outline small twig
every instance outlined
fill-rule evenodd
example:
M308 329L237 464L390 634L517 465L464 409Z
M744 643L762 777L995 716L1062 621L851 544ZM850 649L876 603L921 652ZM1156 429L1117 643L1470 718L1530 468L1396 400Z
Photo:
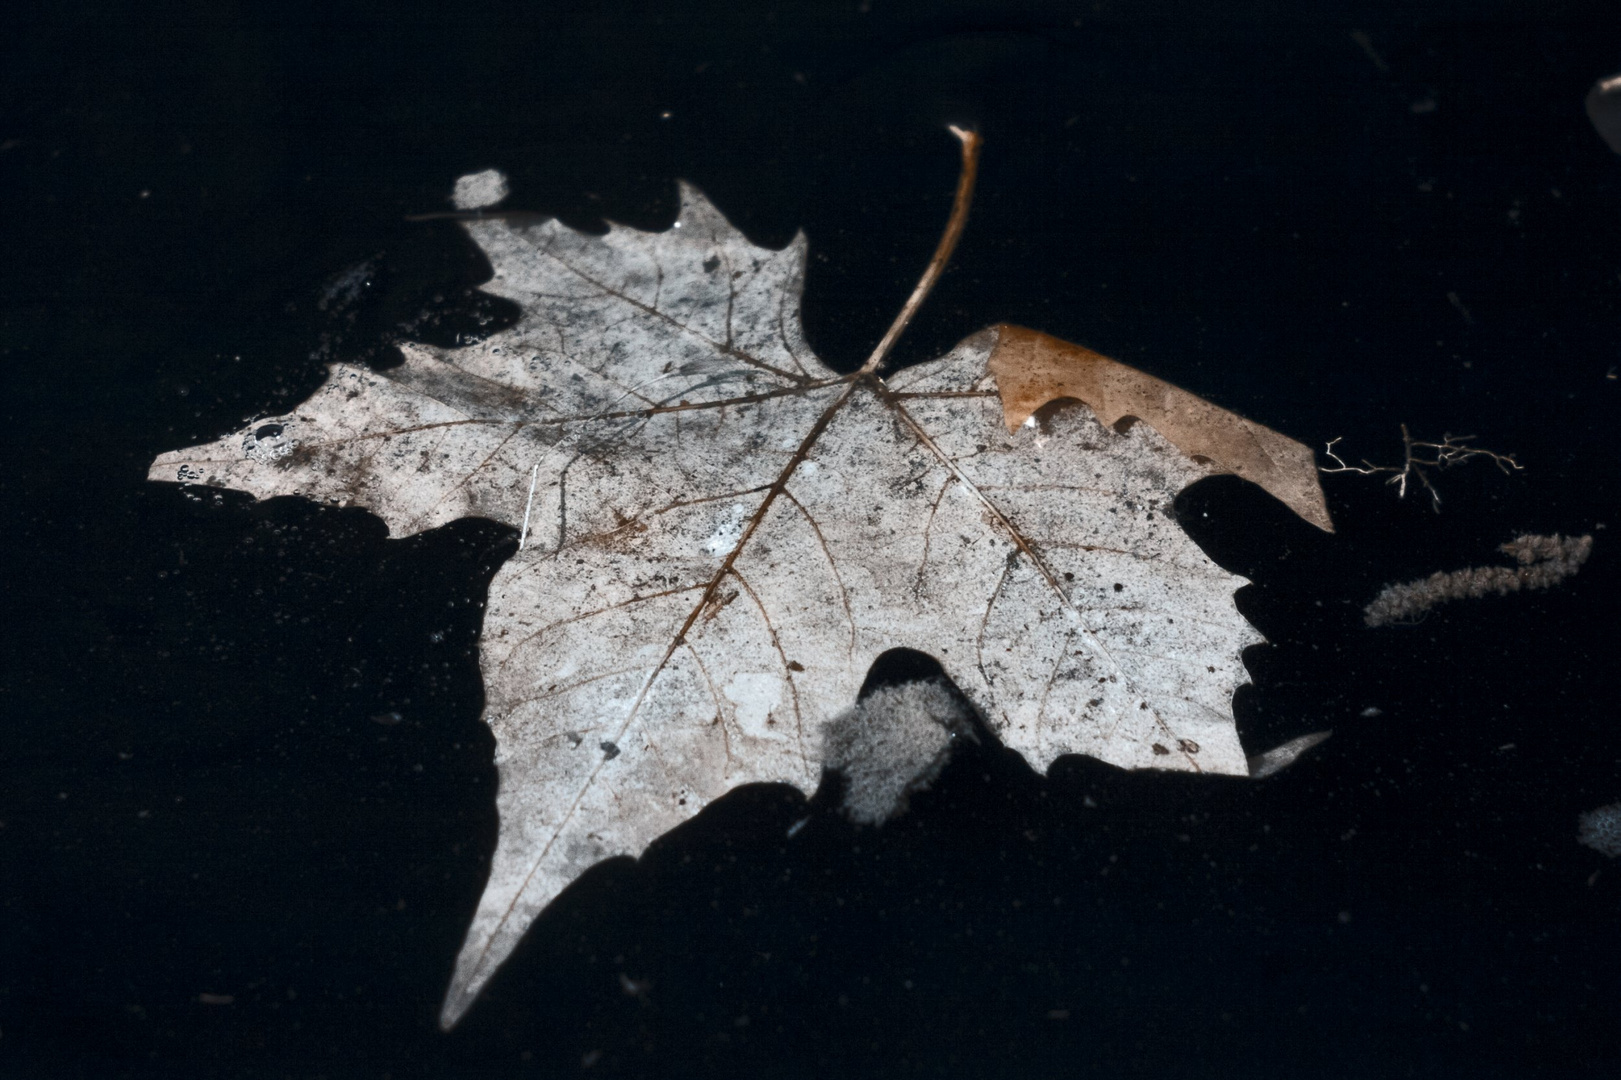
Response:
M518 550L523 550L526 541L538 473L539 462L537 461L533 468L523 520Z
M1376 465L1363 458L1361 465L1349 465L1334 452L1334 446L1342 440L1338 437L1328 441L1324 454L1334 462L1334 467L1319 467L1323 474L1354 473L1359 475L1392 474L1386 483L1398 487L1398 497L1406 497L1409 482L1414 482L1428 492L1433 510L1440 512L1441 496L1426 470L1444 470L1478 458L1490 459L1505 474L1524 469L1513 454L1505 454L1470 445L1475 436L1453 436L1446 433L1440 443L1413 439L1404 423L1401 428L1404 451L1404 461L1401 467Z
M550 219L547 215L534 211L518 210L471 209L446 211L428 212L404 215L403 220L413 223L419 223L444 220L466 222L478 222L505 221L520 225L529 225L542 223Z
M920 281L883 338L860 370L864 374L876 371L942 274L965 227L976 179L981 138L977 132L950 125L949 129L962 143L962 164L952 212L938 246Z

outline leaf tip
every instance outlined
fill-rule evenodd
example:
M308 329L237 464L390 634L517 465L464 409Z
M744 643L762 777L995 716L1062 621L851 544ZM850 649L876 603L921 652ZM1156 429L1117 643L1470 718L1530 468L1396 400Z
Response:
M698 187L685 179L677 179L679 211L671 229L686 232L695 231L700 234L709 234L716 239L723 237L736 237L741 238L741 234Z
M1212 473L1232 473L1259 485L1309 523L1329 533L1334 530L1310 447L1219 407L1187 391L1089 349L1018 325L996 325L997 340L986 363L987 372L995 378L1009 432L1013 433L1047 403L1067 397L1084 402L1107 427L1129 416L1148 424L1188 456L1208 460Z
M438 1025L441 1031L448 1032L455 1028L477 998L485 979L474 974L462 972L458 970L447 991L438 1016Z

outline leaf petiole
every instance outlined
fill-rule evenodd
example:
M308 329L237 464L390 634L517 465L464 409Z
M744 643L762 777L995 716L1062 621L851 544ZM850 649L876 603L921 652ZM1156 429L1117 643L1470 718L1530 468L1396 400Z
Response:
M877 370L926 298L943 272L965 227L977 176L978 160L982 139L977 132L950 124L949 129L961 142L962 162L953 207L944 232L931 260L911 295L884 336L860 370L860 374L869 374Z

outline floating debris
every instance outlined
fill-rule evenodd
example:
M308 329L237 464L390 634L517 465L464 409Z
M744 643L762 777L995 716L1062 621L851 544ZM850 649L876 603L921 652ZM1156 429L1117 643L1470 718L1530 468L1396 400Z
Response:
M1365 623L1371 627L1413 622L1437 605L1459 599L1509 594L1524 589L1546 589L1575 574L1589 557L1593 542L1591 535L1573 537L1524 535L1500 546L1499 550L1515 558L1519 567L1492 566L1437 573L1415 581L1386 586L1365 609Z
M1273 775L1292 765L1305 753L1328 739L1333 730L1328 730L1297 737L1261 754L1247 758L1251 777L1257 779Z
M1609 804L1583 813L1578 818L1578 842L1612 858L1621 856L1621 802Z

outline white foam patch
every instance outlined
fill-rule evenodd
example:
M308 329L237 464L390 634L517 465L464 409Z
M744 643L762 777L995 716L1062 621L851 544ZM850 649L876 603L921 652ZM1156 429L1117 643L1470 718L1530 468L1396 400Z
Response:
M459 210L473 210L495 205L504 200L510 193L507 178L500 170L490 169L477 173L463 176L457 179L452 196L453 205Z
M1580 814L1578 821L1578 839L1580 843L1613 858L1621 855L1621 803L1614 803Z
M877 825L905 811L910 793L928 788L947 763L956 736L972 734L971 720L964 706L939 682L927 681L882 687L826 725L823 734L823 765L844 775L843 809L853 821Z

